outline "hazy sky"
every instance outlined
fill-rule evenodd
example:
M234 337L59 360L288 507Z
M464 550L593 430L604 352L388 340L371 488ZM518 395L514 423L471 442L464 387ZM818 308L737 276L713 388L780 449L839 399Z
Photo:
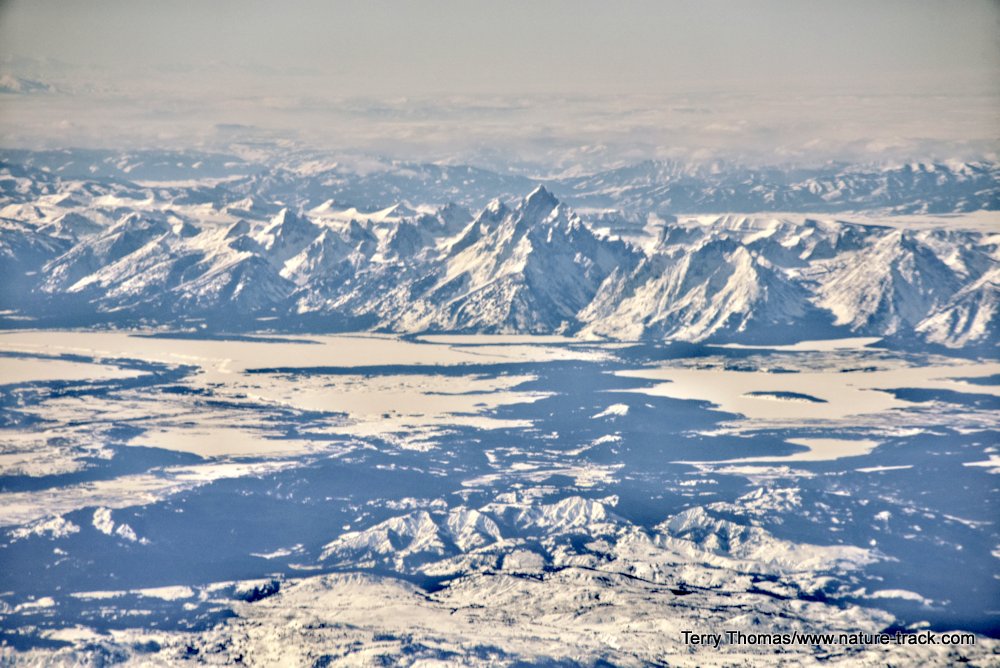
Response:
M0 69L53 82L61 92L78 96L72 104L51 100L26 102L0 96L0 141L18 143L40 135L76 132L93 144L107 129L94 124L117 113L134 136L167 139L227 122L315 135L328 122L349 135L345 114L359 123L359 135L378 134L379 113L391 117L393 134L407 118L441 121L442 108L398 100L450 95L463 98L451 108L474 112L478 145L484 149L527 122L581 134L580 144L602 143L600 125L620 135L623 128L608 124L610 115L642 116L650 128L675 125L680 133L728 127L735 150L766 141L798 146L811 140L823 142L993 142L1000 135L996 99L1000 94L1000 1L839 1L765 0L755 2L550 0L487 2L440 0L393 2L315 0L260 2L253 0L0 0ZM516 95L604 96L608 102L582 119L566 100L549 107L516 99ZM830 107L810 104L806 97L816 95L868 98L861 106L839 98L849 122L860 124L852 134L833 138L836 117ZM813 114L816 136L777 137L762 131L766 118L809 121ZM922 112L916 98L952 95L954 109L938 100ZM724 115L699 125L680 118L693 111ZM362 97L387 103L348 108L332 101ZM669 119L650 116L665 109L665 99L677 113ZM164 120L173 113L179 126L172 136ZM724 146L726 140L705 135L705 143ZM525 105L538 112L524 119ZM415 137L428 129L409 127ZM736 103L725 96L750 96Z
M1000 55L1000 3L974 0L827 1L773 0L750 2L580 1L485 2L440 0L418 2L199 0L18 0L1 3L0 44L5 52L110 68L174 67L223 61L259 67L317 72L349 94L443 92L667 92L677 87L750 86L768 88L790 82L875 87L903 78L907 85L939 86L957 78L996 87Z

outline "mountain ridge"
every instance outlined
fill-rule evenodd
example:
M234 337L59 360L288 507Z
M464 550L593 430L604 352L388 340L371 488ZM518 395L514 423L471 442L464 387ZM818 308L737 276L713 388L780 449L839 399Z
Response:
M494 197L475 213L455 202L436 207L401 200L367 215L326 192L320 207L243 190L246 180L209 203L192 202L181 190L152 190L110 180L64 182L45 176L43 193L32 188L32 167L0 174L0 190L18 189L31 196L19 204L8 193L4 210L20 217L1 220L0 257L12 288L2 295L7 327L27 322L252 330L262 326L337 332L355 328L394 332L555 333L638 341L756 342L857 335L908 338L950 348L989 351L997 349L996 271L1000 258L1000 240L988 231L901 228L810 217L794 220L778 215L724 214L683 219L668 215L610 217L586 208L579 212L541 182L521 197ZM702 178L702 173L671 166L662 175L654 163L627 171L634 182L662 188L664 180ZM292 171L283 171L277 181L266 171L247 176L266 192L269 183L296 184ZM929 164L899 167L912 176L942 178L941 167ZM945 181L987 168L950 165Z

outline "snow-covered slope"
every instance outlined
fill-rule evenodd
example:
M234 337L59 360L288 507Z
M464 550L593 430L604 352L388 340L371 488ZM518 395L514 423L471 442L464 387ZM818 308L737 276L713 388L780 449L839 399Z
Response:
M743 244L725 235L702 241L683 251L659 249L631 274L621 273L602 287L602 291L580 317L589 323L585 333L626 339L665 338L698 341L712 337L740 336L761 327L804 325L809 318L823 320L808 303L808 294L803 287L790 281L780 269Z
M135 253L151 242L171 234L174 226L162 215L152 215L145 213L127 213L115 224L102 233L90 237L72 247L69 251L48 263L42 268L43 278L41 289L46 292L78 291L84 286L96 283L96 274L128 257L120 268L130 273Z
M990 347L995 351L1000 344L1000 267L994 267L976 280L962 288L918 324L915 329L928 342L944 345L951 348L958 348L975 345Z
M858 250L842 254L818 265L814 276L817 286L815 303L835 314L837 325L846 325L853 332L868 334L893 334L911 328L930 312L954 294L961 286L959 272L948 266L917 236L900 230L894 230L883 234L874 235L870 242Z

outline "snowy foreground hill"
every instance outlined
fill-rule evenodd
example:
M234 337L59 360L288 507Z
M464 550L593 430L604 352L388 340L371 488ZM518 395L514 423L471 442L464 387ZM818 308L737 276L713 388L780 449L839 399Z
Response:
M523 176L466 167L276 153L266 159L183 152L0 151L0 665L75 665L732 666L736 665L995 666L1000 662L1000 454L1000 372L997 298L1000 279L1000 167L988 162L771 169L649 162L590 175Z
M455 173L457 168L387 169L362 176L334 166L265 169L219 158L174 166L120 157L116 164L98 161L85 169L76 161L95 156L28 154L5 166L0 183L7 203L0 211L0 252L4 256L2 307L7 315L48 325L152 325L249 331L264 327L316 331L563 333L628 340L772 342L847 335L873 335L954 348L993 349L997 341L997 268L1000 238L996 229L912 228L805 214L685 215L708 208L756 207L743 210L849 207L899 213L998 208L998 168L990 165L948 164L910 165L874 173L848 167L824 176L761 172L710 173L651 163L587 178L567 178L548 184L578 205L578 209L524 178ZM124 181L128 174L183 176L202 170L214 175L200 180ZM491 186L498 196L478 211L438 200L449 197L469 203ZM355 193L369 201L376 186L384 208L372 210L337 198ZM699 195L679 196L674 190L699 185ZM113 175L81 178L88 171Z

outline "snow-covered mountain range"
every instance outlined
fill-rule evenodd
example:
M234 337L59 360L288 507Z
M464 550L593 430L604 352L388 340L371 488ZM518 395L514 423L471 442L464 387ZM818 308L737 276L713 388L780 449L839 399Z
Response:
M567 333L627 340L769 342L832 335L873 335L960 348L995 349L998 341L997 279L1000 233L987 229L913 228L787 213L801 208L827 212L845 207L901 213L1000 209L999 166L990 164L922 164L872 170L724 170L655 163L532 186L527 178L447 166L400 166L363 172L332 164L264 167L234 158L193 155L109 155L84 152L8 153L0 171L0 251L6 324L136 324L229 329L285 328L336 331ZM750 215L699 214L705 209L766 211ZM490 188L499 197L470 210Z

